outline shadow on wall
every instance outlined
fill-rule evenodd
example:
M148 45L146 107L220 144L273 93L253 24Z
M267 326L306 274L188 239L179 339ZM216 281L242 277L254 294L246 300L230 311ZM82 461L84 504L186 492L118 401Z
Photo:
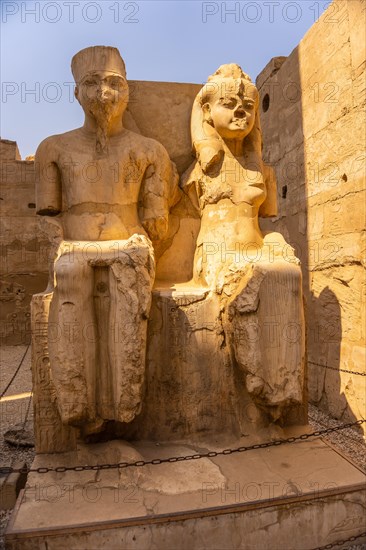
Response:
M313 351L312 355L313 359L308 358L309 372L309 392L314 403L322 409L329 412L334 417L350 423L358 419L353 411L342 388L341 375L341 359L342 325L341 308L338 298L329 287L325 287L317 298L312 294L312 312L315 318L308 324L311 331L308 335L309 345ZM362 434L362 427L357 428Z
M261 98L261 118L264 146L264 161L276 169L279 211L276 219L261 221L262 230L280 232L294 248L302 266L307 331L308 377L309 400L336 418L349 422L363 417L364 377L343 372L348 370L363 371L364 340L362 311L364 276L362 270L360 236L362 232L362 180L361 170L356 162L362 151L362 132L356 132L355 120L359 119L362 102L354 79L363 74L360 65L357 73L354 69L351 29L354 25L351 20L357 19L354 5L339 4L339 23L333 25L326 11L307 34L290 56L273 58L256 79ZM320 52L318 45L320 40L325 44Z
M278 232L282 234L287 242L295 249L296 256L300 259L302 268L305 314L307 333L309 329L309 314L307 306L310 294L309 287L308 247L307 234L307 212L304 140L303 134L302 117L301 87L297 49L288 58L284 57L273 58L257 78L257 84L260 94L261 119L264 147L263 152L263 158L266 163L274 168L277 181L277 192L278 214L276 218L268 219L262 219L260 224L263 231ZM275 251L278 246L274 232L272 245ZM286 250L282 252L283 258L290 257Z

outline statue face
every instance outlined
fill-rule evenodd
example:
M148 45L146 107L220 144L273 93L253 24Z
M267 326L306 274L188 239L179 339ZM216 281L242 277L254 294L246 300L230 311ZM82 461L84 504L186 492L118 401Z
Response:
M203 106L204 110L211 119L214 126L219 135L225 139L243 139L252 131L255 121L255 100L254 93L245 94L242 92L237 93L233 90L212 99L210 103L207 103Z
M122 116L128 104L128 86L126 80L123 76L107 71L94 71L87 74L76 88L75 94L84 111L98 119L102 116L106 116L108 118L113 117Z

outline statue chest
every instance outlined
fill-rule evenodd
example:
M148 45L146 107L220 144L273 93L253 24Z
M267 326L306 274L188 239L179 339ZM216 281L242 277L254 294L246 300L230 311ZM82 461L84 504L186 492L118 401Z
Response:
M266 190L261 172L257 170L244 169L239 162L234 159L227 159L223 164L220 174L214 177L206 175L203 176L200 183L201 189L201 207L208 203L215 203L223 199L227 198L236 204L244 202L252 206L258 207L264 202L266 195Z
M91 154L76 155L68 154L62 155L58 165L60 170L63 187L63 195L68 207L87 202L113 204L128 204L137 202L141 184L147 166L147 162L126 150L124 151L113 151L107 156L99 158Z

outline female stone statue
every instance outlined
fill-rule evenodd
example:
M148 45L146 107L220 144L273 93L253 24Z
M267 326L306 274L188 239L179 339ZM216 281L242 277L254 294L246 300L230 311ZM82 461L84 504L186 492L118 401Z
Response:
M292 249L279 233L262 234L257 217L276 216L276 191L273 173L262 161L262 143L258 109L259 95L249 76L235 63L222 66L210 77L197 96L193 107L191 123L192 139L197 161L183 176L183 189L188 193L201 215L201 226L197 241L193 273L194 282L210 288L221 300L222 320L226 338L231 350L233 361L244 372L246 387L253 400L275 420L282 418L295 406L303 403L304 340L301 271Z

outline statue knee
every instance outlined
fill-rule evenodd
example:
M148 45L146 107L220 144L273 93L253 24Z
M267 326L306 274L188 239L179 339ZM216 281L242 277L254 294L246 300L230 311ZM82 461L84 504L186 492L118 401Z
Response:
M55 263L55 274L58 291L62 293L64 289L68 296L70 296L70 292L74 292L79 296L83 296L91 294L91 286L88 282L92 283L92 270L89 266L80 264L79 262L70 262L69 257L62 257Z

